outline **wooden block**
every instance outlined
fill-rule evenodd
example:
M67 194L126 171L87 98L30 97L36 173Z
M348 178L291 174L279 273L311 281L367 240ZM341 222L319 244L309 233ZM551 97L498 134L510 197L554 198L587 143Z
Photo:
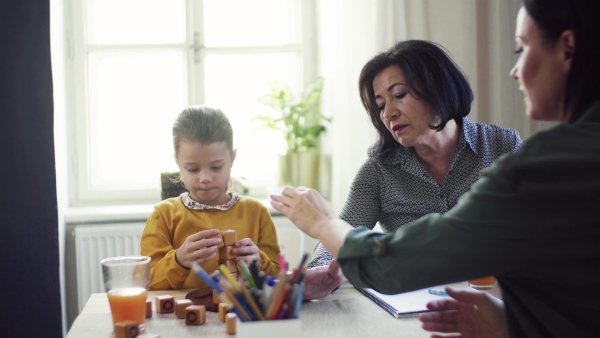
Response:
M225 319L226 325L226 332L227 334L232 335L236 334L236 324L237 318L236 314L232 313L228 313L226 316L226 321Z
M225 317L229 310L229 305L225 303L219 303L219 319L223 322L225 322L226 318Z
M225 246L219 249L219 260L223 261L234 259L238 256L232 253L233 246Z
M201 325L205 323L206 319L206 307L203 305L191 305L185 308L185 325Z
M237 260L235 259L231 259L229 260L225 260L223 264L224 264L231 273L237 273L238 271L238 267Z
M168 313L173 313L175 310L175 301L173 296L169 295L163 295L159 296L156 296L156 312L161 314Z
M219 234L213 237L214 238L219 238L222 240L217 244L217 248L221 248L225 245L224 242L223 238L222 233L219 233Z
M191 305L194 305L192 301L188 299L184 299L180 300L176 300L175 303L175 311L177 318L182 319L186 318L185 317L185 308Z
M127 320L125 321L117 322L114 326L116 338L130 338L137 337L139 333L139 328L138 323L132 320Z
M146 301L146 318L148 318L152 317L152 303L148 298Z
M222 236L224 245L227 246L233 246L237 241L237 234L235 230L224 230L222 231L221 232Z
M215 305L221 303L220 298L221 300L220 296L217 291L213 289L213 302Z

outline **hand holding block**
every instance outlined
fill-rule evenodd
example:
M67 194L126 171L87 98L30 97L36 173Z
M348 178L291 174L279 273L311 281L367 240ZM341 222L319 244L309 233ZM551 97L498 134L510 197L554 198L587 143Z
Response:
M235 230L222 230L221 233L223 240L224 245L227 246L233 246L237 241L237 234Z
M173 296L169 295L163 295L159 296L156 296L156 312L162 314L167 313L171 313L175 311L175 301Z
M139 328L137 322L136 322L132 320L128 320L124 321L118 322L115 325L115 332L116 338L130 338L137 337L139 333Z
M206 307L203 305L191 305L185 308L185 321L186 325L201 325L205 323L206 319Z
M185 317L185 310L188 306L193 305L192 301L188 299L185 299L181 300L176 300L175 303L175 311L177 318L182 319L186 318Z

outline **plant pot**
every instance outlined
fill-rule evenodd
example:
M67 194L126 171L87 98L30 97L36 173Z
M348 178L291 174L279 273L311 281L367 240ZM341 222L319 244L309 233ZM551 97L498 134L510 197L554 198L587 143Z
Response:
M319 151L315 149L312 149L304 152L290 153L279 156L279 178L278 182L280 186L292 186L296 187L301 186L317 189L319 188L319 175L320 169L319 165L320 155Z

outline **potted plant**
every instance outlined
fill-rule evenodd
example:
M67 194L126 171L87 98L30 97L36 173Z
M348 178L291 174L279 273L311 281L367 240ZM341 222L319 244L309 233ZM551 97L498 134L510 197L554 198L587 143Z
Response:
M253 119L262 121L261 127L266 127L278 131L286 141L287 149L286 153L280 156L280 174L279 181L280 185L304 186L318 188L320 154L319 147L319 137L326 129L325 122L331 122L331 119L322 115L320 110L321 96L323 88L323 78L319 77L312 83L307 86L299 98L295 98L287 84L276 81L268 82L271 92L260 97L258 101L270 107L276 112L276 116L266 115L253 116Z

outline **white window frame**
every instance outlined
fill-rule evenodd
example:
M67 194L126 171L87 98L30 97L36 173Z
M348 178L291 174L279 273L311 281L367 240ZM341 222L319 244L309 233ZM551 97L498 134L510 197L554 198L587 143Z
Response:
M139 204L149 204L158 202L160 198L160 182L157 176L156 186L145 189L121 191L112 190L108 191L91 190L90 185L88 144L89 124L86 69L87 53L91 51L118 49L145 48L139 45L99 46L84 45L84 26L85 0L72 0L66 4L70 9L65 17L68 50L66 64L67 71L66 82L67 102L71 102L67 108L68 165L69 177L69 203L70 207ZM296 51L301 52L303 63L301 73L304 83L310 83L317 77L316 50L317 41L315 28L315 0L301 0L302 8L302 44L277 47L257 47L211 48L201 47L199 55L202 63L207 53L216 52L238 53L252 51L260 52L269 51ZM194 17L202 19L202 0L186 0L187 15L186 26L186 44L150 45L154 49L163 47L187 49L187 65L188 105L202 104L204 100L203 79L203 67L194 67L194 32L200 32L200 44L204 46L200 20L194 20ZM250 186L251 190L261 195L266 192L259 188Z

